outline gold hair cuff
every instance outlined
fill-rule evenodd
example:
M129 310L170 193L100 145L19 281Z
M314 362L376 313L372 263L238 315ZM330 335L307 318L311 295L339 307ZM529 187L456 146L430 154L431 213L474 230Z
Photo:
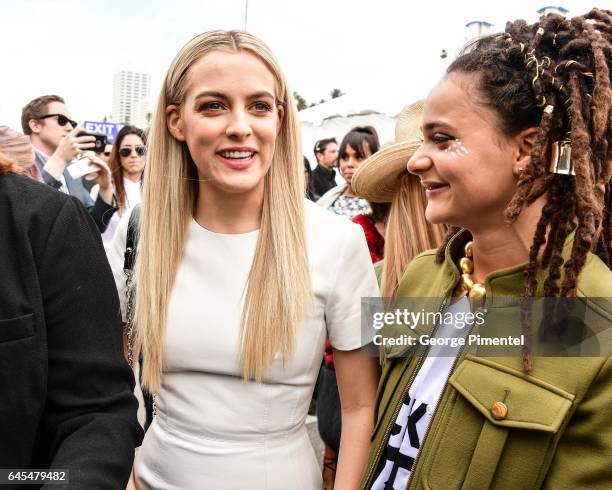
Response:
M548 114L552 114L554 110L554 106L549 104L544 108L544 112Z
M552 146L551 159L549 171L552 173L564 175L576 175L571 160L571 144L570 140L562 140L553 142Z

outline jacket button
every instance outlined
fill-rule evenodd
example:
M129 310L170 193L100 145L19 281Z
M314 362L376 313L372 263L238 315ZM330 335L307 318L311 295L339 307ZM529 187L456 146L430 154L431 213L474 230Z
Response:
M490 410L492 417L497 420L501 420L506 418L508 411L507 405L504 403L496 400L493 404Z

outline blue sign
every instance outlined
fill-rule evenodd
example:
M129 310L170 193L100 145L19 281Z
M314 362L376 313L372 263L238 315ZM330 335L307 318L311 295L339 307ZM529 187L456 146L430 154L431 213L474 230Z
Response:
M106 135L109 144L112 144L119 131L124 125L119 123L102 122L88 121L84 121L83 126L86 131L91 133L102 134Z

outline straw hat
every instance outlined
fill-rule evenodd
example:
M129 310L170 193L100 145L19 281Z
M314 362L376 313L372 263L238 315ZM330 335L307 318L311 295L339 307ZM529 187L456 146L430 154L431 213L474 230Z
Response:
M352 178L351 187L357 195L371 202L391 202L399 187L400 182L399 178L402 173L406 171L406 166L409 159L422 143L422 133L420 129L420 124L424 100L420 100L406 107L401 113L396 124L395 135L395 142L367 158L358 168Z

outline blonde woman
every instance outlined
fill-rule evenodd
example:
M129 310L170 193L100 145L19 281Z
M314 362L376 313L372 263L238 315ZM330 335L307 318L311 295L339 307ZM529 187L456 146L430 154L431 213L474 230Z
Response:
M354 489L358 484L367 457L377 379L376 360L361 355L360 298L379 294L362 229L304 199L303 167L294 100L274 56L260 40L245 32L215 31L196 36L177 54L165 78L152 128L145 177L137 261L135 315L137 344L143 354L142 385L156 394L156 415L135 462L135 480L140 488L313 489L322 487L320 472L304 426L326 336L334 342L342 408L343 430L336 488ZM125 237L126 219L117 234Z
M442 242L446 227L440 224L430 224L425 217L425 210L427 202L424 190L418 178L408 173L406 163L422 142L420 123L424 100L420 100L404 108L396 123L395 142L379 151L363 162L353 176L352 187L357 195L373 203L391 203L385 234L384 259L377 268L380 277L381 293L383 297L389 298L395 295L399 283L410 260L423 251L438 247Z

